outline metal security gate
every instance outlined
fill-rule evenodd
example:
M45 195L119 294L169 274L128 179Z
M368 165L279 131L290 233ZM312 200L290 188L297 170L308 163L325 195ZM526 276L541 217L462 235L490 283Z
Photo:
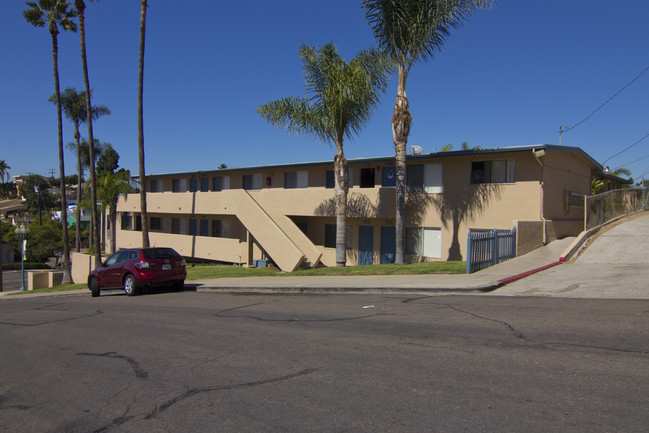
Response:
M490 231L469 232L468 236L467 251L467 273L471 273L497 264L512 258L516 256L516 230L514 226L511 231L495 229Z

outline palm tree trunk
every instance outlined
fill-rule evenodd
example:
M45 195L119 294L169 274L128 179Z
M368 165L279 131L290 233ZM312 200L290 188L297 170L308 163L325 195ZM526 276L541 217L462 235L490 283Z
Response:
M85 33L85 2L82 0L75 0L75 6L78 12L79 22L80 38L82 65L86 98L87 119L89 150L89 170L90 190L91 212L92 230L90 236L93 241L94 249L95 267L101 266L101 253L99 233L99 224L97 208L96 180L95 173L94 142L92 119L91 93L87 63Z
M349 180L348 163L344 156L342 149L342 143L338 147L338 152L334 159L335 188L336 204L336 263L337 267L346 267L346 210L349 185Z
M116 226L117 218L116 205L109 208L110 227L111 226L110 232L111 242L111 246L110 253L113 254L116 250Z
M53 51L53 69L55 84L55 90L57 105L57 120L58 132L60 188L61 212L61 219L63 243L63 271L62 284L69 284L73 283L70 266L70 262L69 239L67 227L67 210L65 181L64 158L62 128L62 116L60 92L58 65L58 42L57 38L58 28L50 26L50 32L52 37Z
M78 174L77 193L77 202L75 215L76 221L76 252L81 252L80 223L80 207L81 199L82 177L82 167L80 145L80 136L78 128L79 124L75 120L75 129L74 136L76 141L77 153L77 170Z
M145 168L144 142L143 125L143 84L144 62L145 38L146 11L147 7L147 0L142 0L141 5L140 43L139 48L139 64L138 87L138 143L139 165L140 197L141 226L142 232L142 247L149 248L149 236L147 210L146 195Z
M407 73L401 68L399 68L399 77L398 90L392 120L392 131L396 157L396 208L395 225L396 239L395 264L404 264L404 218L406 183L406 156L407 142L412 118L409 111L409 104L406 94L405 88Z

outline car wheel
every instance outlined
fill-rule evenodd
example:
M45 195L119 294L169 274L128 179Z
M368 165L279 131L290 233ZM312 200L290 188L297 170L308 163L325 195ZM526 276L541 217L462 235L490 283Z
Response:
M179 280L181 281L176 281L171 287L172 291L178 292L183 290L184 286L184 280Z
M100 289L97 281L95 278L91 278L88 285L91 292L92 297L99 297L100 295Z
M134 296L138 295L139 291L139 289L136 284L134 277L129 274L124 277L124 289L127 295L130 296Z

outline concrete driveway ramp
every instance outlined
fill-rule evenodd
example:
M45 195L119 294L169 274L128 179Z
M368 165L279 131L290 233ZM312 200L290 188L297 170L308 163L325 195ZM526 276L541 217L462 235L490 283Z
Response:
M649 264L649 214L626 222L614 227L601 235L577 258L576 263L585 264Z

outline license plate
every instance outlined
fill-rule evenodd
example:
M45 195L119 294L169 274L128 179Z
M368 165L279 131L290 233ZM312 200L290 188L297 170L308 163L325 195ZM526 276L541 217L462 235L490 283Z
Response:
M171 269L171 265L169 264L163 264L162 267L163 270L169 270Z

